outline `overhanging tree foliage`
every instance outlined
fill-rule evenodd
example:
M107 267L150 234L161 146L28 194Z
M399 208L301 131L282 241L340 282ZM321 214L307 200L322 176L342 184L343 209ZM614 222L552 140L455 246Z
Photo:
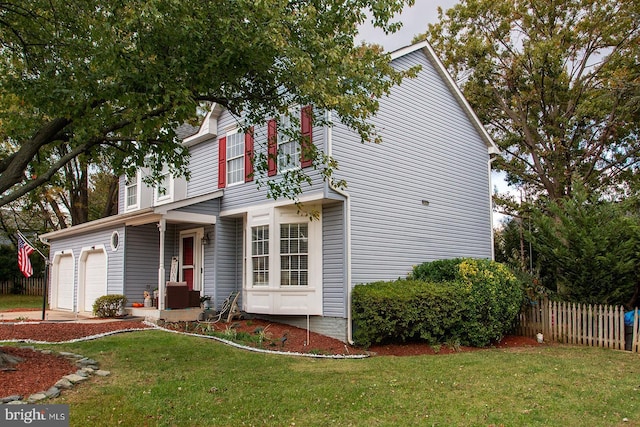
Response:
M636 182L640 147L638 139L640 107L640 3L636 0L464 0L440 15L438 24L429 26L428 37L454 77L462 86L465 95L504 153L504 158L495 164L507 172L510 182L525 187L530 194L543 194L554 200L572 196L575 180L580 180L591 190L629 188Z
M378 140L368 119L377 111L378 99L412 72L396 72L390 67L389 58L377 46L353 45L357 29L370 12L375 25L391 32L399 27L388 20L412 0L266 0L222 0L214 2L196 2L184 0L134 0L125 2L103 1L20 0L0 3L0 206L8 204L51 180L58 171L74 159L106 159L116 173L132 173L143 165L151 168L152 178L157 180L164 165L170 163L173 174L187 174L187 152L176 137L174 130L186 121L195 121L204 104L215 102L257 124L286 111L292 105L314 104L318 111L333 110L341 120L360 134L363 141ZM332 162L318 152L314 163L330 177ZM290 188L275 188L275 194L296 195ZM257 173L263 165L257 161Z

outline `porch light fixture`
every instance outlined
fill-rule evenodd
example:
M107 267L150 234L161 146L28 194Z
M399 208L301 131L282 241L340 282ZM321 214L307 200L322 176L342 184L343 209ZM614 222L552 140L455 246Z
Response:
M421 202L422 205L425 206L429 206L429 202L428 200L424 200L424 198Z

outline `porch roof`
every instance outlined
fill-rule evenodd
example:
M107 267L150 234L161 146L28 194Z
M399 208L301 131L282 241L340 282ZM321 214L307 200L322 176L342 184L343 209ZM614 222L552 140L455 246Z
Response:
M44 242L60 238L69 237L80 234L104 229L122 225L129 226L134 226L158 222L163 219L168 223L215 224L217 219L217 215L213 215L180 211L179 209L209 200L222 197L223 189L209 194L162 205L138 210L108 217L77 225L67 228L43 234L39 236L40 240Z

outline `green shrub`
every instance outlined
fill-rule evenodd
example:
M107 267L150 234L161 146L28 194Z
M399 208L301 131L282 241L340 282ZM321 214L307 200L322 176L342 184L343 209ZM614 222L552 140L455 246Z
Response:
M353 337L357 344L365 346L386 341L424 340L430 344L459 341L461 345L482 347L499 340L512 328L522 305L524 294L522 286L514 274L504 265L487 260L457 258L450 260L441 260L422 264L414 268L408 279L389 282L378 282L354 287L352 298L352 314L356 326Z
M354 287L352 295L352 315L356 326L353 337L357 344L367 347L374 343L397 341L421 340L434 345L452 335L454 330L459 329L458 325L461 319L460 304L455 301L460 298L461 286L455 283L440 284L402 279L390 282L378 282Z
M104 318L117 317L122 311L128 299L123 295L119 294L115 294L113 295L105 295L100 297L96 299L93 305L93 314L98 317Z
M458 275L457 280L468 289L468 295L465 301L465 314L461 336L466 345L481 347L500 340L513 326L524 300L524 293L522 285L514 274L505 265L488 260L462 259L458 267Z

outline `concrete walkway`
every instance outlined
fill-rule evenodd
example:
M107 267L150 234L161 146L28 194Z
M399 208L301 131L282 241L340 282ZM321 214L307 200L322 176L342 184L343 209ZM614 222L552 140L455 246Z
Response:
M120 318L98 318L87 315L81 315L72 312L57 310L46 310L45 315L44 322L63 322L86 323L102 323L106 322L139 320L140 318L132 316L128 316ZM31 321L35 320L42 321L42 310L36 310L32 311L0 311L0 324L3 322L18 322L27 320Z

